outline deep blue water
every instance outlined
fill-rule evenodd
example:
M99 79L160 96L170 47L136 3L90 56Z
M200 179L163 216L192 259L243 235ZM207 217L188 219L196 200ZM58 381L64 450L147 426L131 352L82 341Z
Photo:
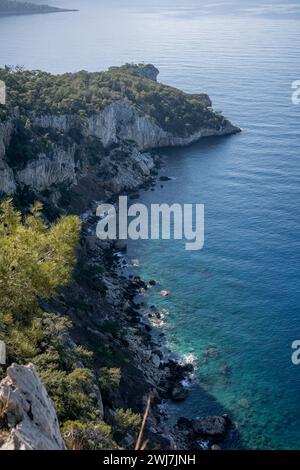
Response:
M183 242L137 242L129 246L129 257L141 259L140 273L148 278L160 278L161 286L172 293L170 300L162 300L154 288L148 302L166 306L171 311L164 327L170 346L182 354L192 353L198 360L197 384L187 402L172 408L175 414L193 416L216 411L222 406L233 416L245 445L251 448L281 448L300 449L300 368L291 364L291 342L300 338L299 286L300 270L300 107L291 103L291 82L300 78L300 2L208 2L197 2L190 0L183 2L106 2L67 0L51 2L58 5L80 7L80 13L9 18L0 18L0 64L22 64L29 68L40 68L55 72L83 69L97 70L128 61L154 62L161 70L160 80L192 92L208 92L216 108L244 129L241 134L227 138L206 140L188 148L168 151L164 173L175 178L155 191L142 194L141 202L205 203L205 247L199 252L185 252ZM209 348L212 354L204 355Z

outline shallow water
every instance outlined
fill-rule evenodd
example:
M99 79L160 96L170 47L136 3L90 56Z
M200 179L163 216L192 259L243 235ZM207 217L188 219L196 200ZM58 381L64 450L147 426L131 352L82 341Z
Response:
M186 149L168 151L164 173L175 178L153 192L143 193L140 202L205 203L206 227L204 250L195 253L184 251L184 242L139 242L129 245L129 256L141 259L140 273L148 278L159 278L162 288L172 291L171 299L161 299L156 288L151 291L149 302L166 306L170 311L165 328L170 347L183 354L193 353L199 362L198 381L210 395L204 397L200 387L195 387L189 400L173 408L174 415L194 416L216 411L222 406L234 417L245 445L251 448L300 448L300 410L297 402L300 392L300 367L291 365L291 342L300 337L299 297L300 249L299 221L300 108L291 103L291 82L300 78L300 53L299 2L202 2L189 1L183 2L132 2L125 10L123 2L105 2L67 0L50 2L56 5L79 7L81 12L6 18L0 18L0 64L22 64L29 68L39 68L58 73L80 69L97 70L126 62L154 62L161 70L160 80L192 92L207 91L213 100L215 107L244 129L243 133L229 138L209 139Z

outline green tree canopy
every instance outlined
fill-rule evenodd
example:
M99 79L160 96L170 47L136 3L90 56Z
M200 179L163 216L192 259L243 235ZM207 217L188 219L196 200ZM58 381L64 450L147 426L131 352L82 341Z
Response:
M76 258L76 249L79 237L79 221L77 217L73 216L62 218L55 224L49 228L42 220L42 207L40 203L35 203L31 210L29 215L23 218L19 212L13 208L12 201L8 199L0 204L0 312L10 314L15 320L21 320L27 317L32 318L38 310L38 298L47 299L54 296L59 288L69 283Z

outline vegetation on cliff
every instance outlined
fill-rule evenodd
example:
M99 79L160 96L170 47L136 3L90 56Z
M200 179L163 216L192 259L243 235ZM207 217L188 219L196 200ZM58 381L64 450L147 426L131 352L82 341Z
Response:
M103 72L90 73L85 71L55 75L41 71L27 71L20 68L12 69L8 67L0 70L0 79L6 82L9 109L20 115L25 115L29 117L32 112L37 115L46 114L71 114L81 116L88 116L102 111L107 105L117 100L124 100L134 105L142 114L150 117L163 129L180 136L188 136L202 127L218 129L226 122L225 118L211 110L209 98L205 95L197 94L189 94L177 89L140 76L137 72L138 68L129 65L120 67L115 67ZM5 113L2 109L2 119Z
M66 285L70 282L72 270L75 264L75 252L79 237L79 221L74 215L61 219L49 229L42 219L41 206L38 202L32 207L29 214L24 217L14 209L11 200L6 200L0 204L0 282L1 288L0 311L14 322L14 326L20 322L26 327L31 325L31 322L39 311L38 299L52 297L60 287ZM8 350L15 356L16 351Z
M91 372L85 368L78 368L75 363L88 361L90 355L82 348L77 348L70 363L64 339L71 325L68 319L54 314L46 313L40 307L39 300L52 298L57 295L60 288L70 283L76 259L76 251L79 239L79 221L77 217L71 216L62 218L55 224L49 227L43 222L40 204L36 203L27 216L23 217L14 208L11 200L6 200L0 204L0 284L1 288L0 309L0 339L6 343L8 364L14 362L25 364L30 361L36 365L51 397L54 401L59 418L62 422L68 419L93 419L98 411L95 402L86 392L93 392L93 380Z
M5 342L7 350L7 365L13 363L24 364L31 362L35 365L42 381L54 403L58 418L63 430L67 445L71 448L82 449L111 449L118 448L114 438L121 440L129 433L135 435L141 420L140 415L129 409L118 408L115 412L113 433L111 426L103 421L102 399L99 390L99 385L103 386L104 394L116 393L120 385L121 373L119 368L103 368L99 370L99 384L93 366L93 354L82 346L78 346L71 340L70 331L73 325L68 317L57 313L48 313L41 307L44 301L58 296L62 287L69 285L73 277L80 234L80 220L74 216L61 217L54 225L50 226L43 221L41 204L36 203L24 217L15 209L11 200L7 199L0 203L0 340ZM5 419L0 419L0 435L3 430L1 426L5 423ZM0 374L0 379L5 375L4 370Z

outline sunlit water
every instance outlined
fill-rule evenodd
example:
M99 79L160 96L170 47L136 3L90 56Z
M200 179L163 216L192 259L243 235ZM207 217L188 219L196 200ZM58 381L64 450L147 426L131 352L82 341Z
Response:
M176 415L195 416L219 411L221 406L235 419L244 445L253 448L300 448L300 368L291 364L291 342L300 337L299 289L300 261L300 143L300 108L291 103L291 82L300 78L300 53L299 2L200 2L193 1L177 2L109 2L66 0L51 4L81 8L81 12L4 18L0 19L0 64L18 64L59 73L81 69L98 70L126 62L152 62L161 69L160 80L192 92L205 91L212 97L215 107L244 129L242 134L223 139L210 139L186 149L169 151L164 173L175 178L155 191L142 193L141 202L205 203L206 227L204 250L194 253L185 251L183 242L140 242L129 245L129 257L140 259L141 265L139 272L146 277L160 279L161 286L172 293L170 300L161 300L157 289L152 290L149 300L151 304L163 305L171 311L164 327L171 347L182 354L192 353L198 360L198 382L188 400L172 409Z

